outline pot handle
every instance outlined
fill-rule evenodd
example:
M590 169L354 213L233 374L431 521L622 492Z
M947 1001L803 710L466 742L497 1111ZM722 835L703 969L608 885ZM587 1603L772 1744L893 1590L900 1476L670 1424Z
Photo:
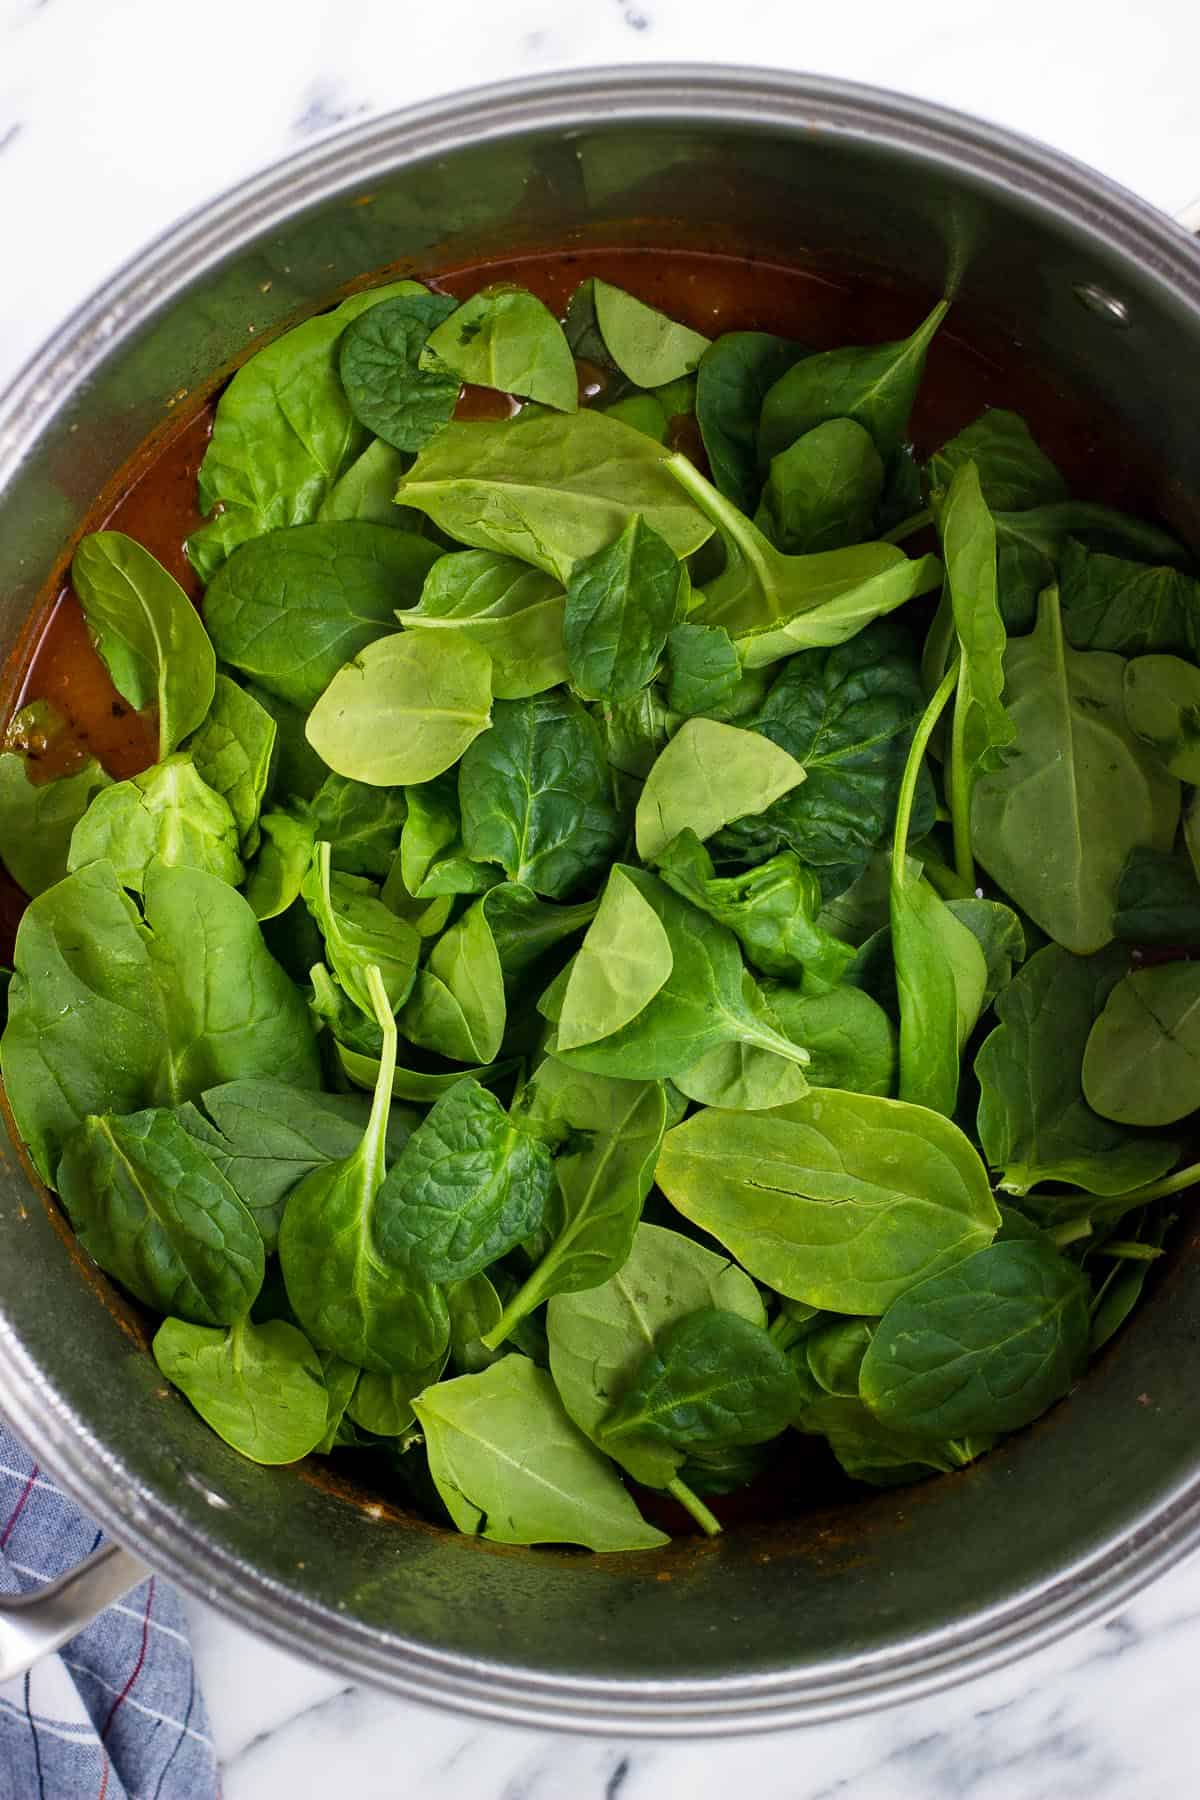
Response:
M58 1650L100 1613L146 1579L151 1572L137 1556L113 1543L105 1543L76 1567L35 1590L17 1595L0 1595L0 1684L25 1673L39 1659Z

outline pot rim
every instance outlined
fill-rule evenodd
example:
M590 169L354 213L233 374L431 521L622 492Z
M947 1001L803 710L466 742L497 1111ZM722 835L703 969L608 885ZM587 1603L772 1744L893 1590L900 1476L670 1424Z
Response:
M42 433L106 357L204 275L295 215L411 163L537 130L577 131L633 125L722 125L758 133L805 130L858 141L975 181L1137 263L1182 304L1200 313L1200 250L1180 225L1110 180L1047 146L941 106L859 84L763 69L677 64L568 71L466 90L352 126L263 170L185 217L150 243L68 318L0 396L0 494ZM1167 1493L1140 1520L1044 1581L1026 1586L985 1611L876 1651L790 1670L670 1681L613 1680L539 1671L436 1650L338 1616L247 1567L236 1554L175 1515L162 1495L148 1492L61 1400L6 1318L0 1317L0 1387L10 1421L55 1479L106 1531L230 1618L293 1652L299 1639L320 1663L399 1695L498 1722L636 1737L717 1736L833 1720L919 1697L996 1668L1113 1610L1200 1543L1200 1470Z

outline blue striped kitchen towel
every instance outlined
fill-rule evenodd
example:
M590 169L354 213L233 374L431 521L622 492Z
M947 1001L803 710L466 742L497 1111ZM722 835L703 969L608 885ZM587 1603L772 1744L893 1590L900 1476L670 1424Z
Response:
M205 1706L197 1684L183 1610L177 1593L159 1578L151 1578L24 1677L0 1686L0 1800L215 1800L220 1788ZM0 1425L0 1592L29 1590L66 1571L100 1544L102 1536Z

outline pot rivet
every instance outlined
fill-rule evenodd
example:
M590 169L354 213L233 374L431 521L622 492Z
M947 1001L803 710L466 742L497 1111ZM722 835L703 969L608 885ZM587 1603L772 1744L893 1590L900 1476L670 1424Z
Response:
M1114 327L1125 328L1131 324L1129 309L1126 303L1097 285L1084 283L1075 285L1074 292L1076 297L1085 308Z

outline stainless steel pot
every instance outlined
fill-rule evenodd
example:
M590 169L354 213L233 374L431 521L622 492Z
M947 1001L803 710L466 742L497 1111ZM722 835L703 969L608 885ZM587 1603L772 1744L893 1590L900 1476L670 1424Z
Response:
M256 1468L228 1450L162 1382L113 1297L7 1150L0 1171L0 1404L44 1464L117 1540L203 1598L283 1645L399 1693L501 1720L641 1734L715 1734L829 1718L913 1696L998 1664L1120 1603L1200 1539L1200 1243L1188 1227L1160 1289L1068 1403L966 1472L775 1527L641 1557L505 1549L433 1530L302 1471ZM626 238L741 248L801 261L812 248L937 289L950 279L963 314L982 314L1113 419L1138 460L1158 472L1161 508L1183 528L1199 520L1200 442L1192 399L1200 356L1200 252L1177 225L1066 158L955 114L858 87L766 73L646 68L571 75L477 92L370 123L293 158L191 217L148 250L66 324L0 402L0 628L5 653L95 495L172 407L283 325L371 271L423 271L485 250ZM71 1583L50 1601L0 1623L10 1646L44 1647L80 1624ZM117 1552L81 1578L94 1607L142 1572Z

